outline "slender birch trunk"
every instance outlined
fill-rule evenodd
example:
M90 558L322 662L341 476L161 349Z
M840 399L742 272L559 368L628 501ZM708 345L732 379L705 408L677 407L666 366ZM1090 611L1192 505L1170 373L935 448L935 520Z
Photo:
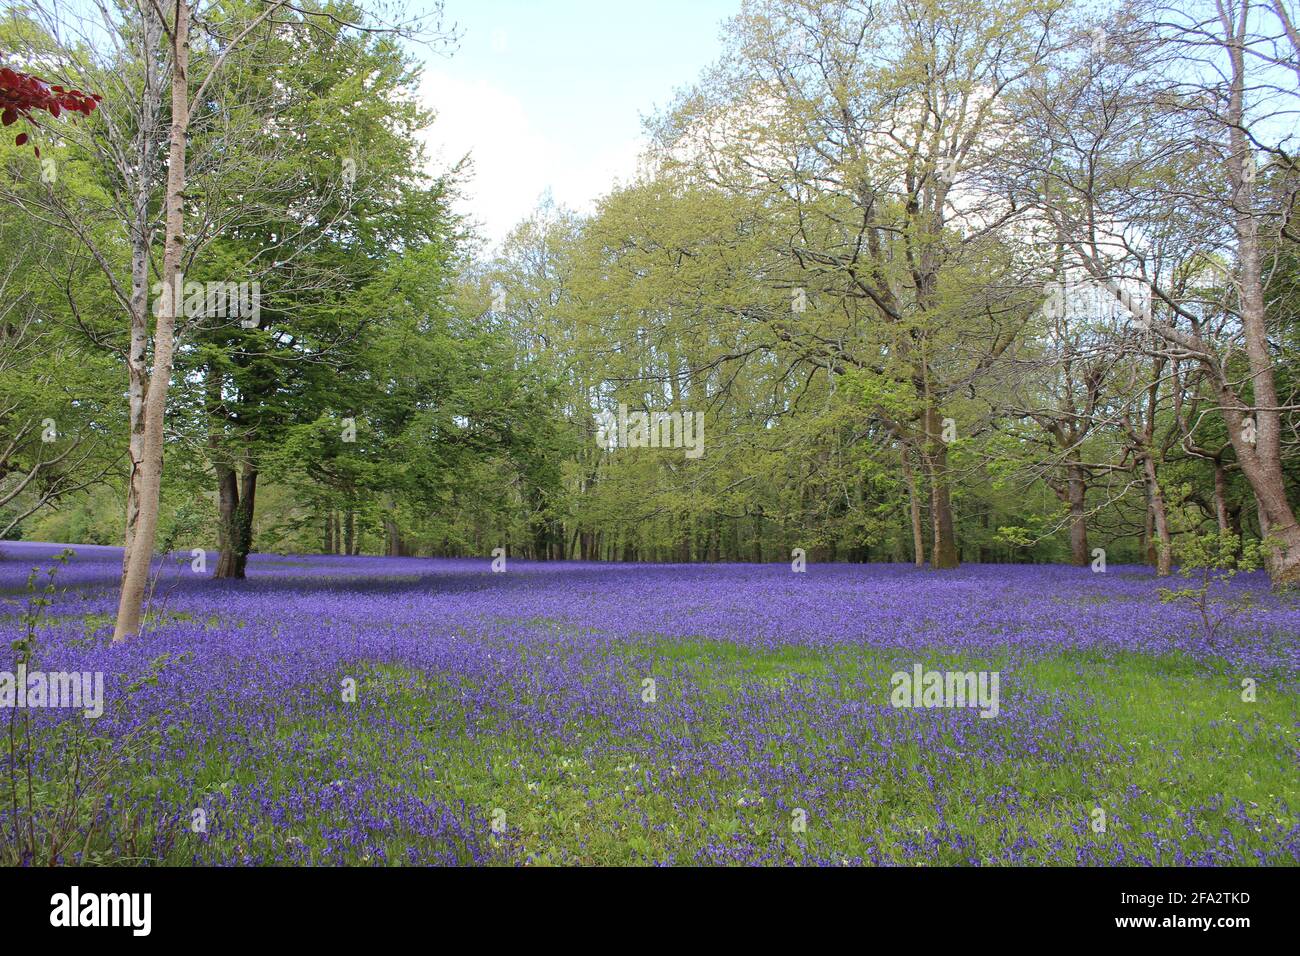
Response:
M139 466L133 466L133 487L138 480L137 509L134 533L128 532L129 543L113 640L115 644L139 633L157 529L164 450L164 424L167 394L172 370L177 309L182 299L180 270L184 239L183 196L186 180L186 140L189 122L188 72L190 12L188 0L174 0L175 19L172 28L171 100L172 105L166 202L166 225L163 264L163 293L159 301L154 338L153 368L143 400L143 416Z

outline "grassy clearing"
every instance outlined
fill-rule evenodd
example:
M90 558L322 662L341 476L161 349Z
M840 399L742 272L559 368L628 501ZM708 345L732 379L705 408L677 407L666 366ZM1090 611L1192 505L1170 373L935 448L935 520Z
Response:
M942 729L925 738L903 732L887 747L879 735L921 727L939 713L888 710L889 674L903 666L897 655L861 648L753 650L711 640L646 640L609 650L614 667L625 666L629 696L647 671L661 680L665 718L618 727L605 716L574 719L561 734L543 735L504 712L469 712L462 700L475 689L461 679L377 665L357 674L366 718L359 722L345 710L322 708L323 717L278 725L276 741L251 741L250 756L197 752L165 777L194 781L202 794L255 785L272 797L299 788L330 787L351 776L377 775L381 788L462 807L487 834L496 813L505 830L490 836L500 861L536 864L635 864L725 859L728 846L756 847L769 862L854 861L894 863L1073 862L1081 852L1123 862L1172 861L1172 850L1236 846L1252 861L1295 862L1284 848L1297 824L1297 695L1261 679L1255 703L1243 702L1239 680L1177 658L1065 654L1025 661L996 658L975 661L936 653L925 665L937 669L1002 669L1004 703L1023 693L1047 716L1041 749L1012 724ZM271 860L291 849L294 859L328 860L332 812L285 827L215 828L200 846L185 833L168 856L176 863L232 850ZM348 862L402 861L413 836L399 827L375 827L370 851ZM763 710L761 733L741 743L735 717L767 692L810 705ZM510 705L543 712L552 702L531 685L514 687ZM861 704L868 708L862 722L813 718L809 711ZM721 758L687 766L673 756L714 747ZM689 719L675 711L674 688L690 689ZM1105 811L1105 832L1095 830L1098 808ZM806 830L792 825L800 809L806 814ZM293 763L279 756L292 741Z

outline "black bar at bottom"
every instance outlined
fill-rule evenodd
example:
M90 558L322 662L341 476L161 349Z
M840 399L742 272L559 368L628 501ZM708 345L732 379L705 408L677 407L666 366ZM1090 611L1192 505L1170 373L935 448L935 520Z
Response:
M662 870L540 869L101 869L0 870L6 932L81 943L113 940L126 946L287 940L299 945L365 943L414 930L447 943L475 927L496 942L512 937L532 947L567 937L614 941L622 932L649 942L717 935L732 941L797 928L807 942L847 931L857 935L893 930L977 941L1035 939L1038 929L1050 930L1058 940L1199 937L1223 944L1263 930L1274 935L1295 925L1294 869L881 869L807 870L685 869Z

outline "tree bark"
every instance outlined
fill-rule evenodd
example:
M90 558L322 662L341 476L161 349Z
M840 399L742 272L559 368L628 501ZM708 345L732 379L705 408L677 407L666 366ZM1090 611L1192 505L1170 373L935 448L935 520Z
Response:
M910 520L913 545L913 564L919 568L925 566L925 551L921 505L916 479L911 462L910 449L904 443L899 451L903 474L908 488Z
M1067 492L1069 508L1069 531L1071 550L1071 563L1075 566L1084 567L1090 564L1091 556L1087 528L1087 511L1086 504L1087 478L1083 467L1075 462L1068 466L1067 477Z
M247 558L251 550L253 521L255 514L255 500L258 471L250 463L246 463L238 480L234 468L218 464L219 538L220 555L213 577L225 579L243 579L246 575Z
M1229 435L1241 467L1254 492L1277 549L1267 559L1274 585L1300 584L1300 525L1287 498L1281 453L1281 414L1268 342L1262 259L1254 201L1254 175L1248 175L1247 166L1255 167L1254 149L1246 131L1246 54L1244 46L1247 33L1250 4L1241 3L1237 23L1232 23L1225 8L1220 7L1220 16L1227 36L1232 78L1226 121L1229 137L1228 171L1233 193L1233 228L1238 242L1240 316L1250 370L1255 430L1253 443L1247 441L1243 429L1245 415L1236 402L1224 403Z
M216 472L218 489L218 548L220 553L214 574L214 578L234 578L234 560L235 542L237 537L236 524L236 511L238 507L239 492L236 473L228 464L216 462L213 467Z
M142 4L141 58L144 68L144 75L139 126L136 133L134 162L136 176L130 227L131 257L130 335L127 359L128 387L128 473L125 508L122 583L125 588L129 557L132 550L139 518L144 446L144 409L148 386L146 355L148 343L149 297L149 255L152 237L149 207L155 158L157 123L161 107L157 54L163 33L163 26L157 13L150 4Z
M1157 575L1168 576L1172 568L1172 538L1169 527L1166 505L1159 483L1155 462L1151 455L1144 455L1142 462L1155 535Z
M395 521L386 518L384 522L386 545L386 555L392 557L408 557L413 553L413 549L407 540L402 536L401 529Z
M1213 500L1218 528L1221 534L1232 533L1232 528L1227 507L1227 483L1225 470L1220 461L1216 460L1213 462L1214 472Z
M190 12L188 0L175 0L176 17L172 26L171 119L163 265L163 294L160 300L154 336L153 367L143 405L143 420L139 467L133 467L132 486L138 481L138 505L134 532L128 532L128 547L113 641L117 644L139 633L157 529L164 453L164 424L167 396L172 369L177 308L182 299L180 267L184 241L183 196L186 180L186 139L189 123L188 76Z
M932 537L931 560L932 569L944 570L957 568L961 562L956 542L948 478L948 449L941 436L941 427L937 410L931 405L926 412L926 427L928 446L924 459L930 484Z

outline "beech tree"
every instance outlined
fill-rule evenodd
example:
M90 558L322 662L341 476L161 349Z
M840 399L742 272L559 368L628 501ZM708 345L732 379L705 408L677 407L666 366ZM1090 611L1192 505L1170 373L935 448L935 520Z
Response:
M1142 560L1169 574L1184 539L1207 529L1272 539L1274 581L1290 581L1295 492L1300 485L1300 355L1292 318L1300 298L1293 117L1298 96L1293 5L1281 0L1132 1L1107 12L1068 0L1020 0L1008 8L980 0L749 0L725 29L723 60L650 125L654 140L635 181L619 185L585 217L543 205L490 259L472 258L465 225L449 213L457 175L425 177L417 137L428 116L415 100L406 52L352 8L285 3L259 24L270 0L194 5L185 116L176 112L174 6L123 3L110 48L15 17L10 69L103 94L70 122L42 107L13 115L0 193L39 226L68 236L65 277L10 309L26 343L48 318L128 380L127 571L139 581L145 501L171 541L177 501L217 494L194 532L218 544L217 577L240 577L253 547L467 555L506 546L514 556L616 560L894 560L947 569L962 561L1061 560ZM705 421L703 456L600 444L596 416L620 408ZM260 282L260 317L249 325L187 301L165 316L164 279ZM8 463L10 485L51 452L27 431ZM36 508L27 527L87 527L87 521L44 521L34 477L8 510ZM10 374L7 427L42 417ZM171 199L175 116L185 125L181 209ZM7 370L40 366L26 345ZM38 178L47 159L61 171L56 182ZM167 451L166 486L153 464Z
M838 373L851 369L875 375L908 400L874 410L917 453L928 484L932 531L931 567L948 569L958 564L949 451L953 397L998 363L1036 307L1015 294L1020 270L1001 240L1019 211L987 177L1013 130L1005 101L1029 81L1051 50L1050 26L1061 4L1031 0L1007 4L902 0L885 4L772 1L748 3L731 25L727 55L716 71L682 101L660 130L671 154L703 181L785 207L789 223L779 253L803 272L810 291L857 303L864 320L853 337L798 321L787 322L787 333Z
M129 346L124 350L128 376L130 474L127 488L123 580L113 640L120 641L139 631L158 524L168 402L188 264L215 235L221 215L198 215L198 228L186 231L186 206L200 206L189 192L190 139L196 119L207 122L228 60L278 26L277 13L294 11L304 28L330 35L359 27L406 37L419 33L425 17L385 24L367 22L354 7L294 5L287 0L252 0L248 4L198 6L191 0L139 0L132 6L96 8L97 19L83 21L37 2L33 6L34 24L47 28L29 52L33 58L61 66L60 74L94 79L105 95L97 114L103 122L85 145L112 178L102 216L86 215L83 200L50 188L37 205L82 242L102 268L129 318ZM116 253L92 225L101 218L122 224L130 240L130 283L120 281ZM203 25L196 72L190 75L195 20ZM93 37L108 36L111 47L100 57ZM220 145L204 157L228 157L231 151ZM158 156L165 124L166 162ZM52 42L54 36L79 38L80 43ZM161 240L161 257L155 259L155 243ZM255 139L255 126L242 135ZM211 172L200 162L201 175Z

